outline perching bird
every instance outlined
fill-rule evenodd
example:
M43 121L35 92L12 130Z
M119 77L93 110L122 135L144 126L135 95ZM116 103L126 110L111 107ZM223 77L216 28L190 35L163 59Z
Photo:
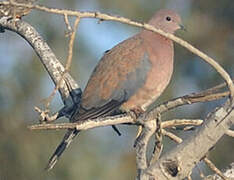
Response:
M117 111L133 113L137 116L146 111L148 106L154 102L162 93L167 86L171 78L173 70L174 49L172 41L160 35L147 30L142 30L142 31L117 45L105 53L92 73L92 74L82 95L80 107L72 117L72 122L79 121L84 121L88 119L93 119L106 116L111 115ZM160 10L152 17L148 23L164 31L164 32L173 33L177 30L182 28L180 15L171 10ZM63 140L50 159L46 169L48 170L52 169L65 149L67 148L79 131L71 128L65 135Z

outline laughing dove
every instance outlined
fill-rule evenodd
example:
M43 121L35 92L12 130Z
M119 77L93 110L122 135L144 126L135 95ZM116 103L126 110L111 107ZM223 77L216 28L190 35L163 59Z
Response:
M92 74L82 95L80 107L73 116L71 120L72 122L90 120L101 117L112 115L117 112L129 112L133 113L137 116L146 111L148 106L151 104L160 96L167 86L171 78L173 70L174 49L172 41L156 33L146 30L142 30L141 32L131 37L117 45L105 53L92 73ZM160 10L150 19L149 24L168 33L173 33L177 30L182 28L180 15L171 10ZM48 170L52 169L65 149L67 148L79 131L71 128L65 135L63 140L50 159L46 169Z

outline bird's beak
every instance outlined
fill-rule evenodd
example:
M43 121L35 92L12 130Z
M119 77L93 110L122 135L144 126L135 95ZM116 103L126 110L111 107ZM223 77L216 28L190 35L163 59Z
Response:
M187 31L187 29L183 26L185 25L179 24L180 30Z

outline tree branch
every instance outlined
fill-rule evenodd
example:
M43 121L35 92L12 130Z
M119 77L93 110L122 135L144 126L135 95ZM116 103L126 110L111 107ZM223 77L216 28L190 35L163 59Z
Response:
M147 147L150 139L153 134L155 133L156 129L156 121L149 121L144 124L144 125L141 133L137 139L136 140L134 144L135 149L136 153L136 157L137 173L137 180L142 180L143 170L147 168L149 163L147 161L147 157L146 155L147 151Z
M224 170L223 170L222 174L226 176L229 180L233 180L234 178L234 163L232 163ZM216 174L212 175L210 175L203 179L206 180L222 180L222 178Z
M203 125L199 128L180 144L176 147L172 149L167 153L163 156L155 163L143 172L147 175L154 176L156 179L165 180L169 178L173 180L180 180L186 178L190 173L194 167L206 154L217 142L226 132L234 122L234 113L233 108L230 108L230 103L231 102L227 101L224 106L218 108L208 116Z
M126 18L113 16L97 12L85 12L64 10L54 9L36 5L20 4L13 2L2 2L0 4L10 4L16 6L21 6L58 14L64 15L66 20L66 16L75 16L79 18L97 18L103 20L107 20L116 21L143 28L160 34L174 41L200 57L214 68L223 78L227 84L230 92L225 92L210 94L220 88L213 90L181 97L167 102L158 106L140 118L138 123L142 123L144 127L143 131L136 149L137 153L137 165L140 179L147 179L151 176L155 176L156 178L161 180L169 178L174 179L182 179L190 176L190 173L195 164L202 159L205 155L225 133L234 122L233 100L234 94L234 86L230 77L224 69L216 62L211 58L183 40L171 34L166 33L148 24L134 22ZM148 142L155 130L153 125L156 121L153 121L157 115L179 106L193 103L211 101L229 96L230 95L230 101L227 101L224 106L218 108L208 116L204 124L188 138L175 148L165 154L156 162L151 164L149 167L146 159L146 151ZM79 87L55 56L49 47L36 31L28 24L19 20L13 21L2 17L0 20L1 33L4 29L8 29L17 33L27 40L39 56L41 61L52 79L58 88L65 106L73 107L74 103L71 97L72 91L77 97L81 97L81 91ZM84 130L96 127L119 124L125 123L136 124L131 118L125 115L115 117L111 117L89 121L66 124L47 124L31 126L31 129L49 129L76 128L79 130ZM75 108L71 108L65 112L70 112ZM202 147L197 145L202 143Z
M218 93L211 95L209 95L213 92L211 90L217 91L221 88L223 88L223 84L222 84L209 89L198 93L195 93L176 98L163 103L154 108L152 111L147 114L147 116L152 118L153 120L159 114L161 114L175 108L179 106L191 104L201 102L205 102L209 101L216 100L229 96L229 92ZM74 128L79 128L77 129L81 130L77 123L81 124L80 123L80 122L76 122L74 123L69 123L51 124L47 124L33 125L28 127L29 129L34 130L39 129L37 130L42 130L42 129L46 130ZM114 125L119 122L124 123L133 123L134 121L131 117L125 114L121 116L121 117L117 116L117 121L116 123L114 118L110 118L113 120L113 124L110 123L109 125ZM184 122L180 120L178 121L174 122L171 124L177 123L187 125L186 123L191 123L187 121ZM96 121L101 120L105 120L106 118L103 119L101 118L96 120ZM95 124L91 127L94 128L96 123L96 122L93 123ZM198 124L202 122L196 121ZM162 123L162 127L164 128L164 126ZM99 124L97 127L101 126ZM81 122L83 123L85 124L85 122ZM145 119L142 120L145 121ZM168 122L171 123L171 121ZM218 88L215 87L220 87Z
M213 67L220 75L225 81L227 84L230 91L230 96L234 98L234 86L231 79L229 75L216 61L187 42L179 38L172 34L163 32L162 30L158 29L151 25L143 23L139 23L123 17L113 16L106 14L98 12L85 12L66 10L62 9L48 8L43 6L26 4L7 2L3 1L5 2L0 2L0 4L4 4L6 5L11 4L15 6L20 6L43 11L56 14L64 15L64 14L81 18L97 18L102 20L115 21L143 28L159 34L174 41L191 52L197 55L202 58L202 59Z
M76 94L77 98L81 96L81 91L78 85L69 73L65 72L65 69L58 59L56 57L48 45L33 27L24 21L18 20L14 23L13 21L3 17L4 18L0 18L0 26L5 29L16 32L18 34L26 40L32 47L39 57L40 60L43 65L53 81L55 85L59 85L58 89L60 93L62 99L66 107L69 108L73 106L73 101L70 95L71 91L68 86L68 83L73 92L72 93Z
M209 168L213 171L215 171L213 172L222 178L220 179L227 180L229 179L224 175L223 174L210 160L206 157L204 158L203 159L203 160Z

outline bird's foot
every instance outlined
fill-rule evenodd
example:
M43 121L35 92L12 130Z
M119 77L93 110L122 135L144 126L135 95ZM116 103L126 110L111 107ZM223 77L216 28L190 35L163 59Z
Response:
M137 120L145 111L140 107L136 107L138 108L135 108L129 111L128 114L132 117L135 122L137 122Z
M145 112L142 108L138 107L134 109L130 111L129 110L129 115L132 117L135 122L137 122L137 119ZM142 125L139 125L136 136L136 141L135 139L134 147L135 147L137 143L136 144L137 140L141 134L142 130Z

